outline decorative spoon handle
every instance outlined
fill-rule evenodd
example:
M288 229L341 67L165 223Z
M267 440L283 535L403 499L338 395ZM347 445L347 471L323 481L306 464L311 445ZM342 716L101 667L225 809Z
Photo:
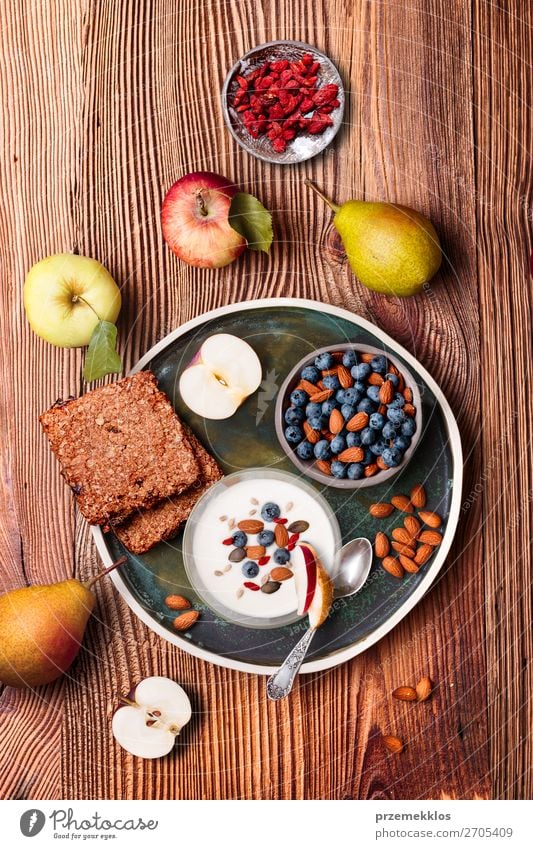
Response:
M307 653L309 647L316 631L314 628L309 628L287 657L279 669L268 679L267 686L267 694L269 699L274 700L279 700L287 696L290 692L297 674Z

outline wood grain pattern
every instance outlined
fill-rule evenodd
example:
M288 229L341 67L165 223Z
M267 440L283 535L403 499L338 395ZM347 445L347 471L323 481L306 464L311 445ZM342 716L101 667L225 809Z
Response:
M27 269L38 258L63 249L91 255L105 263L122 287L124 304L118 329L126 368L173 327L210 308L243 299L282 295L305 296L344 306L377 323L414 353L442 385L459 420L466 454L465 510L447 568L431 592L395 631L363 656L332 672L301 678L289 703L267 704L262 679L210 666L161 641L138 622L108 583L97 586L99 604L78 663L64 681L38 693L18 693L6 687L0 694L0 796L7 798L352 798L531 797L531 602L528 573L531 532L531 461L527 450L532 407L523 386L531 361L531 299L526 260L530 215L528 71L532 60L531 16L514 0L506 10L483 2L330 0L253 3L249 0L211 0L183 5L157 0L52 2L34 7L13 0L0 11L1 192L0 255L3 283L0 293L2 472L0 482L1 588L96 572L98 564L86 525L77 515L37 425L38 414L59 396L83 392L80 352L54 349L32 335L24 319L20 289ZM346 123L331 150L298 168L273 168L244 154L224 129L218 94L226 71L240 54L257 43L280 37L307 40L330 54L339 67L349 93ZM329 213L302 184L308 175L341 201L353 196L399 201L426 212L442 234L446 255L443 271L421 296L404 301L379 296L359 287L336 250ZM258 195L275 213L277 239L270 256L250 254L223 270L208 272L181 265L163 245L159 217L162 195L178 175L196 169L217 170ZM114 744L108 727L117 695L150 673L176 677L193 696L194 716L174 757L155 763L132 758ZM390 691L427 673L438 683L433 698L421 706L392 702ZM380 740L383 733L397 733L408 745L401 757L387 755Z

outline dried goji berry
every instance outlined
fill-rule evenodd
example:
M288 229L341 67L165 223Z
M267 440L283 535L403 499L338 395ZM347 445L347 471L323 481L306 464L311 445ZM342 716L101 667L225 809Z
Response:
M311 98L304 98L301 102L301 107L300 105L301 112L305 114L315 109L315 104Z
M244 581L243 586L253 591L257 591L261 589L259 585L254 583L255 582L245 582Z

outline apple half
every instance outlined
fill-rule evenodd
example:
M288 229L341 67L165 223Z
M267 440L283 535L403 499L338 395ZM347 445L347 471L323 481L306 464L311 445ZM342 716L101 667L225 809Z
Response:
M256 391L262 380L261 364L257 355L250 345L239 337L222 333L213 335L207 338L196 355L181 375L179 383L179 390L185 404L195 413L207 419L219 420L229 418L249 395Z
M145 679L138 684L134 691L132 699L124 699L125 705L115 712L112 722L112 732L118 743L127 751L136 756L148 759L159 758L169 753L175 746L176 737L191 718L191 706L187 693L175 682L163 676L154 676Z
M333 583L329 574L321 562L316 550L307 542L301 542L293 549L291 560L291 566L293 570L298 601L298 615L308 614L310 627L315 629L321 626L327 618L333 601Z

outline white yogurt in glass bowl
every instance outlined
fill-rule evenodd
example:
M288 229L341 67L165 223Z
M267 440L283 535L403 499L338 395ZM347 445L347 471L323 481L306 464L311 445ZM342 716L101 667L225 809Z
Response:
M276 542L264 546L265 551L261 558L252 548L260 544L258 536L261 531L247 532L245 545L235 545L232 538L239 530L239 523L252 520L263 523L263 530L275 533L277 524L284 524L291 541L284 550L290 554L299 540L309 542L316 550L325 568L333 575L338 551L341 546L341 535L337 520L329 504L309 483L293 474L268 468L254 468L231 474L212 486L196 504L187 522L183 539L184 564L191 584L205 603L223 618L246 627L269 628L290 624L298 620L294 578L274 582L270 576L273 570L282 566L291 569L290 559L284 564L278 563L274 556L279 547ZM280 514L275 520L261 515L264 505L276 504ZM295 522L307 523L308 527L297 536L290 529ZM280 584L272 593L272 583ZM245 574L246 568L254 574Z

